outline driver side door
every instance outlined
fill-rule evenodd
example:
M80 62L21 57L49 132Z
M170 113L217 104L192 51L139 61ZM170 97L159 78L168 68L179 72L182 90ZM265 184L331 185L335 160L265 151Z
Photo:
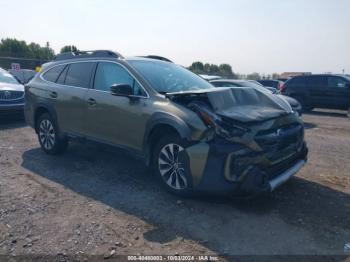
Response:
M147 104L149 100L146 92L140 84L129 72L125 67L114 62L99 62L96 69L93 89L89 89L85 99L88 106L85 126L87 138L88 137L98 141L114 145L119 145L139 150L142 148L143 136L147 119L145 115ZM119 96L113 95L110 91L110 87L116 84L129 84L133 89L133 96Z

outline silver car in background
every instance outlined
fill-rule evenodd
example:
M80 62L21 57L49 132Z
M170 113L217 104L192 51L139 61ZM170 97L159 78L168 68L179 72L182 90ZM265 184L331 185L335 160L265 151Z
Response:
M0 116L9 115L23 115L24 103L24 86L17 81L15 77L8 72L0 68Z

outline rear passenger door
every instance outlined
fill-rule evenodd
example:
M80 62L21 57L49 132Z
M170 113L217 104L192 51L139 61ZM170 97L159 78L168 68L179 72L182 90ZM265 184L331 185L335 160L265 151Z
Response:
M309 99L310 99L313 106L316 107L329 107L331 103L329 98L331 94L328 88L327 77L325 76L312 76L308 77L305 77L307 87L309 91L310 95Z
M85 114L87 109L87 105L85 99L86 94L91 84L92 72L96 63L92 62L78 62L67 65L56 81L58 87L56 90L56 109L59 126L63 131L78 135L83 135L84 131L83 126Z
M330 95L329 99L331 104L331 107L335 109L347 109L350 105L350 89L348 85L348 81L345 79L341 77L337 76L328 76L328 86L327 88Z

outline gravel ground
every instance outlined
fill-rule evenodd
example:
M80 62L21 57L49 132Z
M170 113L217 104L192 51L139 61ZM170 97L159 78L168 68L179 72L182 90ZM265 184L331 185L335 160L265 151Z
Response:
M272 194L251 200L204 197L193 199L182 199L164 192L153 175L142 163L120 151L97 145L73 143L64 156L48 156L41 151L33 130L25 125L22 120L14 121L0 119L0 255L58 255L97 255L106 256L123 254L162 255L309 255L346 255L344 245L350 241L350 121L342 111L318 111L303 116L306 127L306 137L310 150L309 161L299 174Z

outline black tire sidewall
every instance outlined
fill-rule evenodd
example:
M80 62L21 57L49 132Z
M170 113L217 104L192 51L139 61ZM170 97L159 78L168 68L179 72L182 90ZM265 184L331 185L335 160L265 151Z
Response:
M188 188L177 190L169 186L164 180L161 174L160 173L158 162L158 158L161 150L165 145L170 144L172 143L177 144L185 148L189 145L188 144L187 142L176 135L167 135L162 137L161 137L154 147L153 157L152 162L152 166L155 173L157 177L165 189L170 192L177 195L185 197L188 197L193 195L193 188L191 172L190 170L189 163L185 163L185 175L187 179Z

